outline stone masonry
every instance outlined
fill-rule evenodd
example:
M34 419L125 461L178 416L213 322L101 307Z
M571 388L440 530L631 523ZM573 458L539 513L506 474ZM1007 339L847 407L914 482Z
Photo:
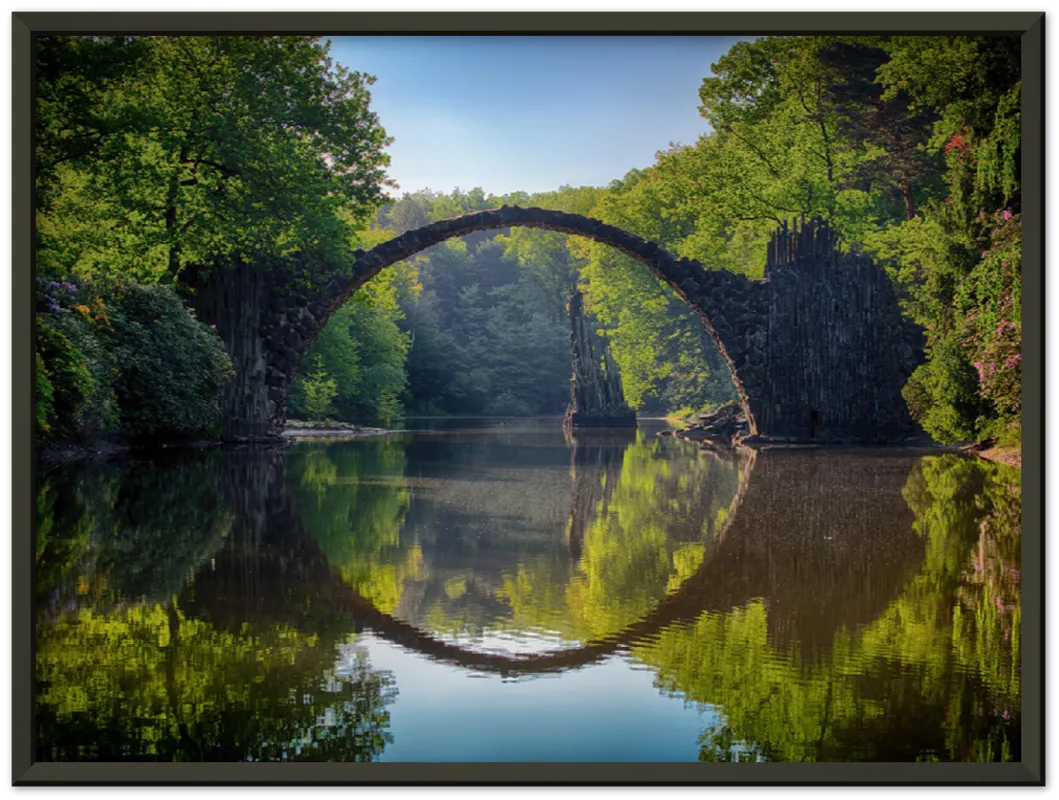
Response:
M922 334L903 319L895 296L883 271L863 254L842 252L826 225L815 221L800 228L779 230L771 242L765 279L756 281L731 272L706 269L696 261L674 257L655 243L595 219L547 209L505 206L436 222L399 236L368 251L356 251L350 271L322 286L293 292L289 276L275 270L259 317L268 422L273 428L285 421L287 396L301 359L329 318L362 285L385 268L445 240L478 231L524 226L585 237L612 246L643 263L694 309L730 367L753 436L780 441L849 442L900 442L916 432L900 391L922 356Z

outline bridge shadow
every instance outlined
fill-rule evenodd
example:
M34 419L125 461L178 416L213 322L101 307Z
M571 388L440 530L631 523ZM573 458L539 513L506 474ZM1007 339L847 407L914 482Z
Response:
M716 539L706 549L701 566L645 614L614 633L568 648L523 656L484 652L459 645L382 610L348 584L307 529L289 489L284 452L250 450L229 453L224 482L229 488L236 521L223 549L197 575L181 603L186 613L212 618L215 625L281 621L307 633L345 627L349 632L367 630L400 646L463 669L512 677L559 672L584 667L654 638L667 626L690 623L705 612L725 612L761 599L768 610L768 635L774 647L785 649L796 642L803 658L812 658L831 644L838 628L855 629L874 620L899 593L923 561L924 543L913 531L913 515L901 493L917 456L881 450L835 455L835 451L748 451L740 455L741 482ZM587 513L608 491L597 481L578 484L576 468L567 543L572 557L579 557ZM586 436L571 451L572 466L603 463L615 456Z

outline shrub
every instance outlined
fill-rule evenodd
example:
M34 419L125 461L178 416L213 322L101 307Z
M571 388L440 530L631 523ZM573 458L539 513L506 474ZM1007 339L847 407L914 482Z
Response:
M37 437L44 440L50 435L54 414L54 389L40 352L38 350L35 354L35 414Z
M86 305L80 304L47 316L49 324L58 332L67 338L73 348L83 355L86 370L90 379L84 396L81 401L76 420L76 436L84 439L117 428L118 422L118 412L114 390L114 385L118 370L107 352L104 337L109 322L103 309L102 298L95 297L92 310Z
M976 436L976 421L981 411L981 402L978 395L973 371L958 337L952 335L928 345L928 360L914 371L903 391L911 415L931 437L942 443L950 443L972 439Z
M980 220L989 238L989 246L981 255L981 259L961 287L958 303L963 313L964 340L977 372L981 396L990 403L1001 428L1017 423L1021 413L1021 232L1020 215L1004 210L991 215L982 215ZM989 418L981 424L997 427Z
M84 353L72 344L68 337L47 323L41 314L36 319L36 403L38 423L44 422L38 429L49 438L78 438L83 434L84 404L93 387L92 380Z
M173 290L165 286L124 283L109 288L109 324L105 333L107 348L118 372L114 385L122 431L134 440L154 438L188 438L201 435L216 435L220 428L221 398L226 383L233 373L231 363L217 334L196 319Z
M322 365L322 360L318 356L315 371L311 374L304 377L301 382L301 388L303 393L305 408L310 417L315 421L320 422L331 409L333 401L338 394L335 380L328 376Z

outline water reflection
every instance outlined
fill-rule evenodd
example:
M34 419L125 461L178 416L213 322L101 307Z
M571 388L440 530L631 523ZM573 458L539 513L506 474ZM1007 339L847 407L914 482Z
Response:
M882 516L873 527L866 518L855 526L808 520L790 527L802 540L784 556L773 579L776 592L724 613L704 613L691 628L667 630L656 645L639 650L637 656L658 669L662 686L698 702L720 707L723 722L702 734L701 760L974 760L1018 760L1020 743L1019 577L1019 472L950 455L916 459L901 492L914 519L907 529ZM829 560L808 534L814 527L837 548L868 548L860 557L846 551L816 581L804 574L792 584L807 602L819 603L819 613L782 611L769 601L786 593L777 585L809 564L815 573ZM857 513L840 490L828 506L790 505L797 515ZM833 488L867 486L863 475L848 482L843 475L826 482ZM788 635L787 626L807 619L811 637ZM787 477L812 475L811 465L801 470L783 469ZM911 577L892 580L910 566L915 568ZM828 645L820 650L826 628L833 628ZM871 491L892 498L876 481ZM776 456L769 467L779 467L786 458ZM803 494L805 502L821 495L815 491ZM839 593L843 572L849 579ZM878 514L898 510L876 507Z
M38 754L40 759L370 760L422 722L425 711L402 704L393 674L371 666L378 641L391 641L423 660L423 681L450 671L511 677L625 665L655 674L654 699L614 693L598 701L600 721L634 701L643 720L676 700L703 719L698 754L702 760L990 760L1019 758L1019 472L958 457L903 453L767 452L724 458L657 436L563 435L539 425L475 431L436 431L276 450L232 449L173 460L104 465L42 474L38 483ZM560 725L567 679L535 691ZM501 756L468 733L466 758ZM670 757L683 759L689 742L673 740ZM526 742L548 733L539 723L523 731ZM422 748L402 758L430 758Z

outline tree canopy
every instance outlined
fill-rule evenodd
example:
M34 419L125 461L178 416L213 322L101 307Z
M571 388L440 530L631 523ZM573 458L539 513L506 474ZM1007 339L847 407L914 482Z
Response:
M52 37L40 38L37 51L38 270L46 271L113 271L146 279L176 276L187 264L301 252L338 253L352 246L356 225L364 223L384 198L387 135L369 105L372 76L350 71L330 59L328 42L304 36Z

